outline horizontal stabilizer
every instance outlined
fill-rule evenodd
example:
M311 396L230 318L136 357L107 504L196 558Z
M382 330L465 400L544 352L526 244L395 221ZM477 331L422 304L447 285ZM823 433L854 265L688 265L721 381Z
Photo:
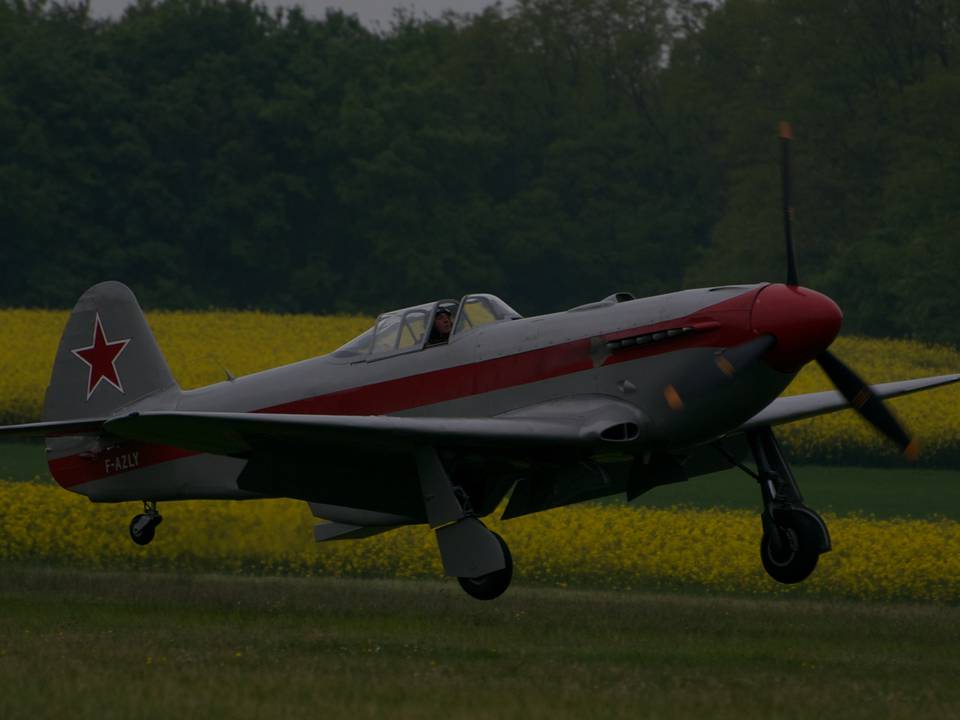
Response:
M0 426L0 436L43 437L74 436L97 435L104 434L104 424L108 418L86 418L80 419L31 423L16 425Z

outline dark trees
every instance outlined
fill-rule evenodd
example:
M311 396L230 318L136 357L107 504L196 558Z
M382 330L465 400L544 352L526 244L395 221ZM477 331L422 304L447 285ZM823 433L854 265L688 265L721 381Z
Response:
M310 20L297 11L274 13L244 0L142 0L117 21L94 21L84 6L0 0L0 305L68 306L87 285L108 277L123 279L152 307L254 307L286 311L378 310L473 290L491 290L527 314L568 306L623 289L646 295L701 284L783 279L775 123L785 117L795 123L797 231L802 281L832 294L846 309L848 330L959 342L960 328L953 327L960 288L951 278L960 256L954 233L960 135L954 128L960 77L956 67L960 7L954 1L732 0L720 5L689 0L524 0L474 16L420 20L400 15L390 30L375 34L341 12Z

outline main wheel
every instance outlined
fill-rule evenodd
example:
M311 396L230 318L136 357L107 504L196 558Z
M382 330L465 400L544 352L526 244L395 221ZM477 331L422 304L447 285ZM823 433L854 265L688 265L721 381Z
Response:
M474 578L461 577L457 579L464 591L474 598L482 600L492 600L503 594L509 586L512 579L512 556L506 543L500 535L493 533L502 548L506 566L500 570Z
M132 520L129 527L130 537L137 544L142 546L148 544L154 539L156 526L158 525L161 519L159 515L151 516L144 514L138 514Z
M767 573L776 581L786 584L794 584L803 581L813 572L819 559L821 534L807 515L797 512L778 512L776 529L779 533L780 547L778 548L769 534L765 532L761 541L760 551L762 564Z

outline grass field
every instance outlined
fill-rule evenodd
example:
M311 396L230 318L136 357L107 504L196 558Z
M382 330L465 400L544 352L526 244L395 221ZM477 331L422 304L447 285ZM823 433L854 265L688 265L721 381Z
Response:
M484 604L464 597L454 582L246 578L191 575L119 574L0 565L0 718L297 717L655 718L832 717L859 718L956 717L960 711L959 609L941 606L753 599L730 597L516 588L498 601Z

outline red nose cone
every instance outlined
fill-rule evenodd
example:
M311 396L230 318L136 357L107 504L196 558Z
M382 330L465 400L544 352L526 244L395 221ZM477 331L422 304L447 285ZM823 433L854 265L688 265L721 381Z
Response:
M803 287L774 284L766 287L758 293L751 312L751 323L755 333L775 335L776 343L764 357L769 365L782 372L795 372L829 346L838 333L842 322L842 314L835 302L825 295Z

